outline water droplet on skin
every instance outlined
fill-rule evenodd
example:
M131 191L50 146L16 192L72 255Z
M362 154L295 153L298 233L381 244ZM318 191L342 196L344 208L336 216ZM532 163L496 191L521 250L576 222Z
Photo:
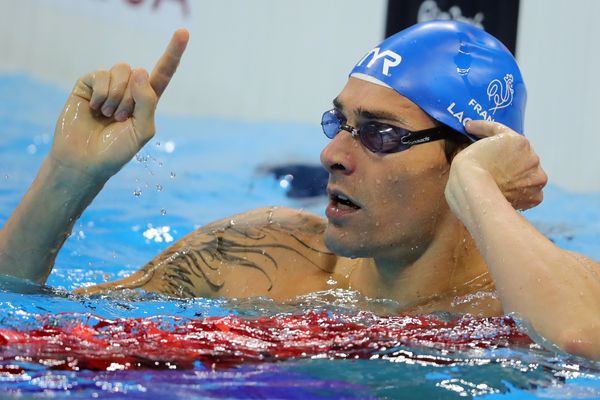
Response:
M380 179L376 179L376 184L379 184L377 185L381 184L381 180Z
M232 218L229 222L230 227L231 226L235 225L235 222Z

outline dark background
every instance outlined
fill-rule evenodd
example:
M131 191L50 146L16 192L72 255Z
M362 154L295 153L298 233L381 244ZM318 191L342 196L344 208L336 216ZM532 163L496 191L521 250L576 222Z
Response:
M515 53L519 4L519 0L388 0L388 5L385 36L387 37L418 22L425 22L418 19L419 9L426 8L432 11L428 15L436 17L433 19L448 19L448 15L454 14L454 20L464 18L479 21L485 30L503 42L513 54Z

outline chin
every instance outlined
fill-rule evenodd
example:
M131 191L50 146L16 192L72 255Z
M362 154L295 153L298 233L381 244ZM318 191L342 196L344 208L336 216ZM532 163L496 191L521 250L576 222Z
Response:
M328 226L324 234L324 242L328 249L338 256L350 258L367 258L371 257L370 246L365 245L361 246L358 240L352 240L353 235L345 233L331 232L332 228Z

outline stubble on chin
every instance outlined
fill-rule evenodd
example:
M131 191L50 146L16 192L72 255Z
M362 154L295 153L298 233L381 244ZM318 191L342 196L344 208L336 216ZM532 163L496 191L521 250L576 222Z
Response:
M350 258L360 258L369 257L366 251L367 247L365 243L362 247L357 241L352 239L350 234L344 231L339 228L328 223L323 235L324 243L328 249L338 256Z

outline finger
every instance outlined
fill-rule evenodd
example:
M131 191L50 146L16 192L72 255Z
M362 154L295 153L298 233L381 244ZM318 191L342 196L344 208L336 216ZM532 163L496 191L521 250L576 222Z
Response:
M79 97L88 101L89 102L92 96L92 85L94 72L91 72L80 78L76 83L72 91L72 95Z
M111 117L123 98L130 77L131 69L129 65L121 63L123 64L117 64L110 69L110 79L108 95L101 109L104 116Z
M531 181L531 185L535 187L539 190L540 190L546 186L548 182L548 177L544 170L540 168L538 168L533 175Z
M126 89L120 104L118 106L114 114L114 119L120 122L124 121L131 116L134 108L134 101L131 92L131 81Z
M543 200L543 191L538 188L527 188L525 189L520 189L515 191L509 192L505 195L506 199L510 202L513 207L518 210L526 210L534 207L540 204Z
M532 208L542 203L544 195L543 196L543 191L539 190L536 190L531 192L526 199L526 200L519 204L518 210L519 209L524 210Z
M178 66L183 53L187 45L189 38L189 32L183 28L179 28L173 35L171 40L164 53L157 63L150 76L150 83L156 94L160 97L168 85Z
M135 103L132 118L133 125L140 145L144 144L153 136L155 131L154 122L154 114L158 98L150 84L148 74L144 69L136 68L132 74L131 94Z
M85 83L92 89L92 95L90 101L90 107L95 110L99 110L108 96L109 85L110 81L110 75L108 71L104 70L97 70L89 76L89 81Z
M506 126L502 124L496 122L481 120L473 120L466 123L465 126L467 132L471 134L480 138L484 138L498 135L502 133L506 133L511 132L516 133Z

